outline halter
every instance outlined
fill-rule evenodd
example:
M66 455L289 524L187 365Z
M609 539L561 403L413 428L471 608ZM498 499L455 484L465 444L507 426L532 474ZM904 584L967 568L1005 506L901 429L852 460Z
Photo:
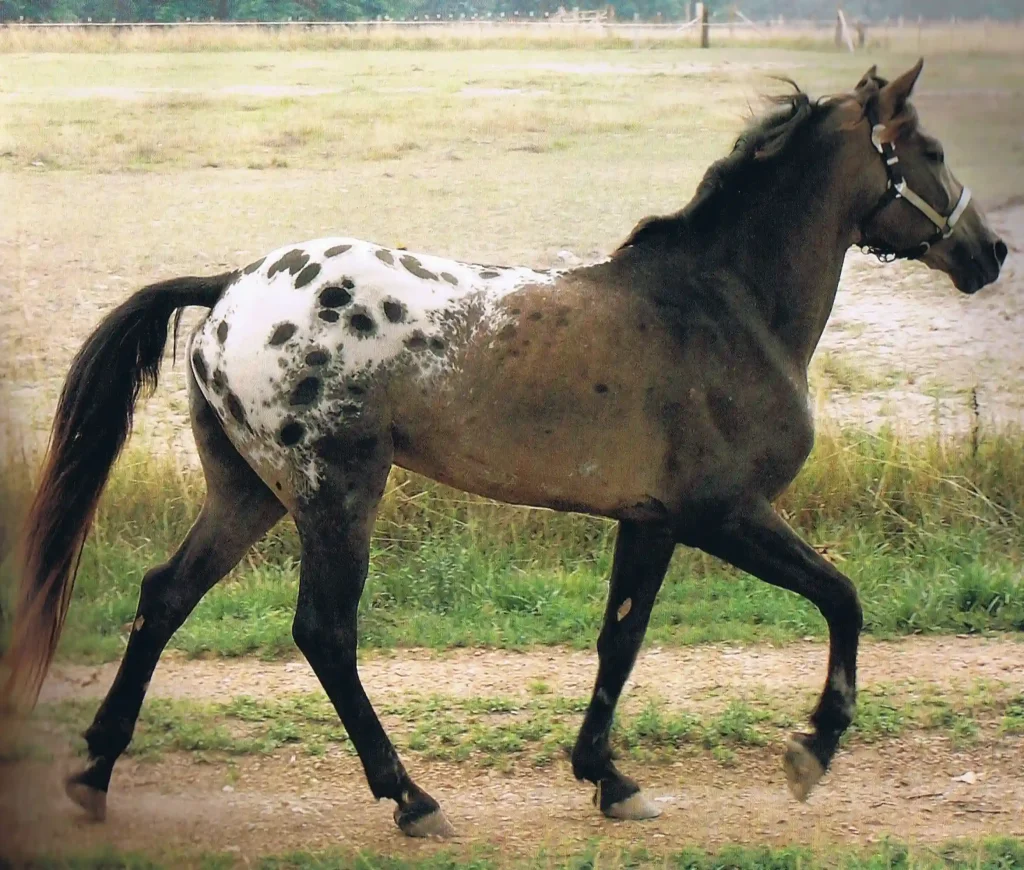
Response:
M911 248L900 250L881 245L864 244L861 250L875 255L885 263L898 259L917 259L925 255L933 245L952 235L957 224L971 201L972 194L969 188L964 186L958 201L948 216L944 217L908 186L893 143L881 141L886 128L884 124L878 123L872 106L865 111L871 125L871 142L883 159L888 178L886 191L874 207L860 223L861 237L865 236L865 228L892 202L901 198L919 210L937 227L937 231L926 240Z

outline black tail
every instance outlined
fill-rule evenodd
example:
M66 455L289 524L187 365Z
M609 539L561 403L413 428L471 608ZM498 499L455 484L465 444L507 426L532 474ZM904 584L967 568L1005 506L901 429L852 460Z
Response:
M183 277L146 286L108 315L80 349L70 368L57 407L40 483L28 515L25 533L19 603L10 647L5 657L8 675L3 697L19 709L33 706L55 651L68 607L82 548L111 469L131 431L135 405L142 389L155 389L172 314L189 305L212 308L238 273L232 272L210 277Z

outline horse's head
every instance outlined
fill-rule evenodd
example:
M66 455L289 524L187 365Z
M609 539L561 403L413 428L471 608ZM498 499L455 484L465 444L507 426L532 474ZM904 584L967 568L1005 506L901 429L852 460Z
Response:
M884 258L917 258L932 268L945 272L961 292L973 293L996 280L1007 254L1007 246L990 228L981 210L947 165L941 143L920 128L916 111L908 100L923 67L923 60L891 82L879 78L873 66L858 84L855 92L871 131L870 147L874 147L877 170L871 173L873 191L877 188L877 198L860 223L860 245Z

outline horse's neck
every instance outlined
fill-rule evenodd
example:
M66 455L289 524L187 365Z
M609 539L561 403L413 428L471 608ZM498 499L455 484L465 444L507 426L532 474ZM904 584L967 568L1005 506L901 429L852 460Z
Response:
M781 173L781 182L753 192L745 212L737 217L738 232L724 235L722 242L724 261L753 296L768 328L788 350L795 363L806 367L821 337L833 307L845 254L852 240L852 227L844 204L848 193L833 186L844 183L825 166Z

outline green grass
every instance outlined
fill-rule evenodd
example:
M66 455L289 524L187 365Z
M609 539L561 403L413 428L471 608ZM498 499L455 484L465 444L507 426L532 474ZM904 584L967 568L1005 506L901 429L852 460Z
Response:
M546 767L572 747L587 699L547 695L540 697L458 697L437 694L411 697L400 703L379 703L378 708L401 751L428 758L509 770L518 765ZM266 700L241 695L226 702L200 702L161 698L148 700L128 754L150 760L173 751L229 756L273 754L286 747L317 757L332 751L355 752L328 699L320 692L294 694ZM663 700L650 699L639 709L620 715L613 731L613 742L622 754L642 762L668 761L680 754L709 753L722 764L732 764L736 751L776 744L810 712L813 697L778 700L732 698L715 711L698 714L670 708ZM940 694L929 688L907 684L871 687L860 694L855 724L844 738L845 745L860 745L898 738L910 732L927 732L947 739L959 749L1022 733L1021 697L1008 694L1004 687L976 685L970 691ZM96 701L73 699L42 705L38 717L67 735L80 733L93 716ZM31 746L19 748L22 757L32 757Z
M975 456L968 442L904 442L894 436L825 432L806 468L780 503L780 510L856 582L865 607L867 632L880 637L923 632L1024 631L1024 582L1022 578L1024 439L1010 435L983 439ZM379 516L368 585L360 604L360 642L367 648L488 646L514 648L538 643L592 647L602 619L615 525L587 517L497 505L397 472L393 476ZM118 658L134 615L141 576L148 568L165 560L183 537L200 504L203 482L162 460L135 455L124 461L110 483L83 559L61 649L67 659L100 661ZM725 640L781 642L825 633L825 622L807 601L733 570L711 558L680 547L656 606L648 636L651 642L678 644ZM292 523L286 520L204 599L170 644L192 656L258 654L269 658L292 654L291 623L297 591L298 540ZM23 470L4 479L16 489L8 498L17 502L28 482ZM13 559L7 558L5 587L10 598Z
M512 858L491 848L477 848L464 855L447 850L406 858L363 852L342 851L298 852L258 858L246 865L261 870L514 870L597 870L598 866L614 870L739 870L1019 870L1024 867L1024 843L1016 837L994 837L977 840L960 840L936 846L918 846L890 840L865 848L836 847L826 850L803 847L729 846L714 852L691 848L659 854L644 848L603 848L596 840L572 853L543 851L530 858ZM210 853L197 855L169 854L166 858L145 856L107 848L74 856L41 858L26 866L32 870L149 870L184 867L211 870L236 866L239 860L236 855Z

